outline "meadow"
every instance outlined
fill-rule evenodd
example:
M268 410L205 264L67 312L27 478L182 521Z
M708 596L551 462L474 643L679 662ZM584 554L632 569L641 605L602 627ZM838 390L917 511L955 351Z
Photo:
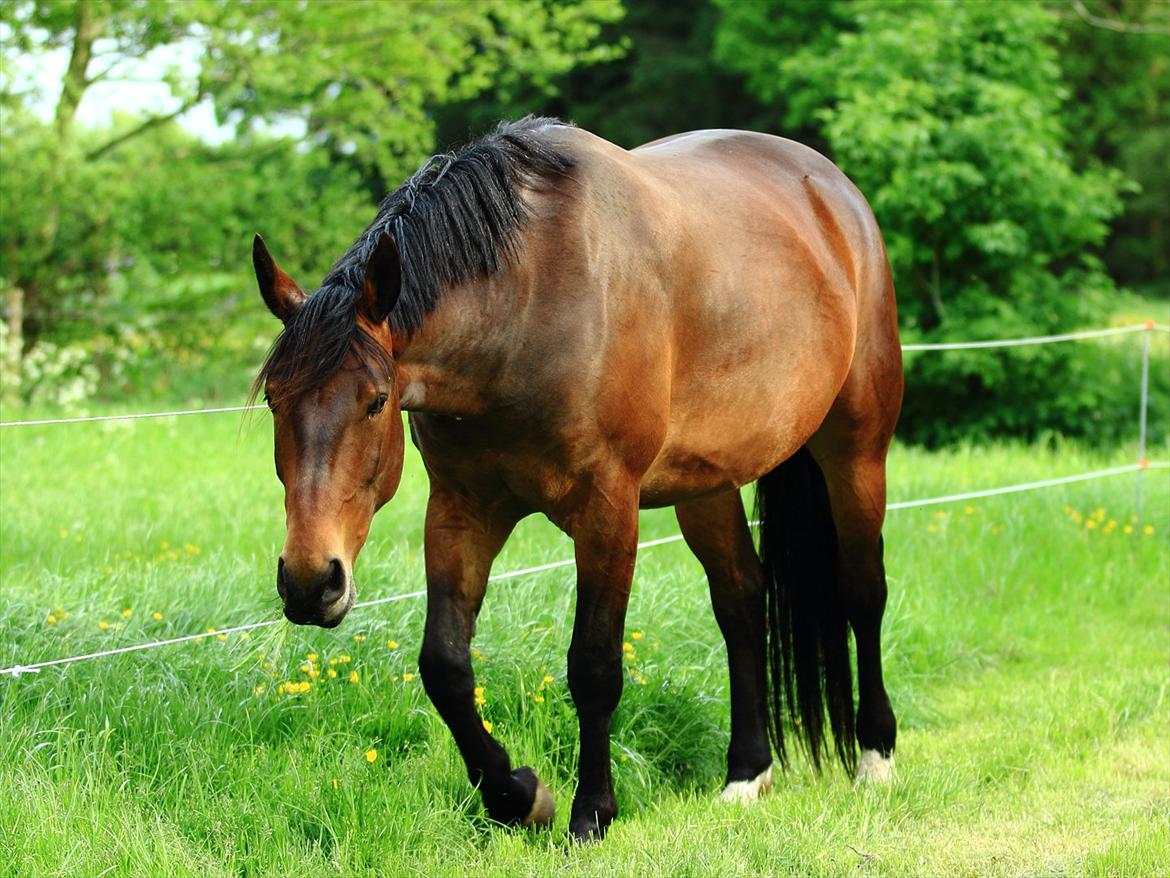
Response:
M5 430L0 442L0 667L200 631L203 640L0 679L0 873L24 876L169 875L572 875L1153 876L1170 869L1170 551L1170 483L1164 470L1147 473L1142 514L1137 516L1133 475L1008 496L891 512L885 529L891 596L885 627L886 678L900 725L896 785L855 790L839 768L817 776L800 757L767 798L751 807L718 804L728 727L726 662L699 565L678 542L640 554L626 635L628 675L611 748L621 814L602 845L568 845L564 832L575 779L575 717L564 678L573 596L571 567L492 584L474 645L484 716L519 764L532 764L558 799L557 824L544 833L502 828L486 820L447 731L425 698L415 665L425 605L417 599L357 610L334 632L280 624L243 635L208 630L279 617L273 570L283 538L282 491L272 472L270 431L264 417L216 416ZM1137 453L1059 445L974 447L931 452L896 446L891 459L891 502L1125 464ZM400 494L379 516L356 570L360 600L422 589L422 518L427 480L411 448ZM571 556L570 542L545 521L524 521L495 566L499 573ZM642 540L676 533L670 509L643 513Z

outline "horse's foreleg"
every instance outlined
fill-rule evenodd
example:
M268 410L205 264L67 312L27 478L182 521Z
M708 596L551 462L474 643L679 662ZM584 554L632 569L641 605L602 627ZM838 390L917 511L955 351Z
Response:
M551 823L555 804L548 791L529 767L512 770L507 752L488 732L475 706L475 683L469 647L477 615L484 596L490 565L515 523L516 517L490 515L465 495L432 489L426 516L425 543L427 586L427 617L419 665L426 692L450 730L463 757L471 783L479 788L490 817L503 823L530 825Z
M727 647L730 679L731 727L726 784L721 798L730 801L752 801L771 786L772 755L767 731L766 630L764 588L761 568L738 491L737 490L676 505L676 514L684 539L706 571L713 608Z
M610 720L619 700L623 684L622 649L624 622L635 560L637 536L637 485L631 481L609 491L593 493L583 509L573 513L570 532L574 539L578 588L573 635L568 657L568 683L578 713L580 736L579 781L571 812L570 831L578 840L600 839L617 812L610 767Z

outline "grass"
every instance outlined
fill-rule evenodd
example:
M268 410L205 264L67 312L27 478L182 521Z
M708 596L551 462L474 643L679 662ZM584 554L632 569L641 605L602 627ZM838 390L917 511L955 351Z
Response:
M1165 471L1151 471L1141 520L1134 522L1134 478L1125 476L1025 494L891 513L885 537L892 596L885 628L886 675L900 722L897 785L856 790L838 770L817 777L799 760L767 799L750 808L717 804L728 725L726 664L699 566L679 543L648 549L640 556L626 635L635 649L611 749L621 812L604 844L567 846L564 829L575 781L575 718L563 676L573 600L571 567L495 584L489 591L475 644L485 715L518 764L532 764L558 798L557 826L544 834L504 829L487 822L448 734L423 695L415 663L425 606L418 599L357 611L335 632L285 626L88 662L0 681L0 874L30 875L767 875L1157 875L1170 868L1170 551L1170 488ZM263 418L241 431L237 416L4 430L0 458L0 667L278 616L273 564L283 538L280 488L271 471L269 433ZM891 460L891 501L1095 469L1133 459L1132 448L1110 455L1075 448L996 447L929 453L898 447ZM422 581L421 530L426 478L412 449L399 497L380 514L357 571L361 599L418 589ZM522 524L494 568L500 572L569 556L570 544L551 526L534 518ZM675 532L671 512L644 513L643 540ZM305 694L277 694L286 681L310 681ZM314 652L313 679L301 668Z

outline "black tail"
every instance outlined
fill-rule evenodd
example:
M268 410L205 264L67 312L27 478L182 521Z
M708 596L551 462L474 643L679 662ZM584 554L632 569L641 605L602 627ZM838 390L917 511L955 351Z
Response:
M808 449L804 446L788 460L758 480L756 498L761 563L764 569L767 621L769 696L772 740L783 766L788 762L784 738L785 714L801 735L803 744L817 769L829 748L824 726L826 707L837 755L852 774L856 766L853 693L847 618L843 609L838 579L838 542L823 474Z

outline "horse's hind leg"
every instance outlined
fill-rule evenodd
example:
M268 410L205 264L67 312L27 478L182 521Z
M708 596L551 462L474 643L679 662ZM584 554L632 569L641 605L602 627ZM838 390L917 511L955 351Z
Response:
M825 477L839 546L839 585L844 608L854 633L857 660L859 696L856 723L856 737L862 751L857 770L858 781L882 781L891 779L896 732L895 717L883 683L881 649L881 626L887 595L881 531L885 513L885 450L883 445L880 455L862 454L837 442L826 440L822 432L810 447Z
M727 779L722 799L738 801L751 801L771 787L771 751L767 731L765 648L765 610L762 571L737 490L676 505L676 514L683 536L707 573L714 612L727 646L730 676L731 724Z

